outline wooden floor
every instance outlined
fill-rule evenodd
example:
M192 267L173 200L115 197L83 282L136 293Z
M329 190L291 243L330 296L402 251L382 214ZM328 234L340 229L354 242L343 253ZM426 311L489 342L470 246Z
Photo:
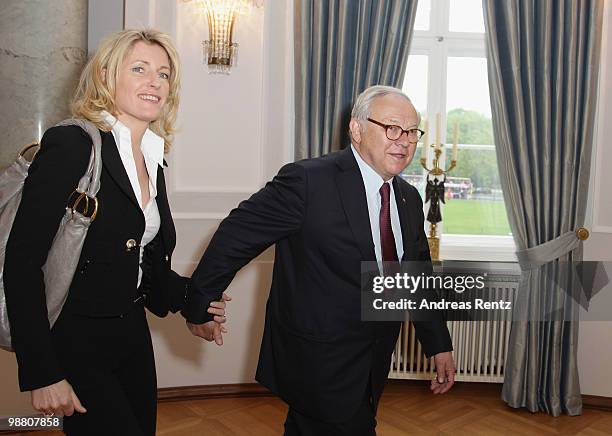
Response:
M379 408L377 432L378 436L416 435L612 435L612 412L585 409L582 416L574 417L562 416L557 419L541 413L533 414L524 410L515 410L508 407L500 399L500 385L465 383L456 385L451 392L443 396L434 396L427 390L427 383L393 381L386 389ZM273 397L254 397L160 402L158 409L158 435L173 436L203 435L207 436L260 435L265 436L282 435L283 424L287 408L283 402ZM48 436L61 434L56 432L36 432L29 435Z

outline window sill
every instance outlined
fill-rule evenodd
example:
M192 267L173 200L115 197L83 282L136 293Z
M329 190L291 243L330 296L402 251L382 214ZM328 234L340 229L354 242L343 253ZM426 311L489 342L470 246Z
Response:
M486 261L515 262L517 261L515 253L516 249L513 238L509 236L479 235L454 235L442 234L440 242L440 258L443 260L463 260Z

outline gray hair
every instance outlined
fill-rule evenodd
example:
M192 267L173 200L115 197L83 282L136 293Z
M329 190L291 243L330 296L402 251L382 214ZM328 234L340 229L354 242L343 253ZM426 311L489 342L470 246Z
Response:
M381 85L374 85L364 90L357 98L351 112L351 117L357 119L361 123L365 122L370 114L370 105L376 98L383 97L387 95L397 95L402 97L412 104L412 103L409 97L399 89L394 87ZM420 114L418 114L420 123Z

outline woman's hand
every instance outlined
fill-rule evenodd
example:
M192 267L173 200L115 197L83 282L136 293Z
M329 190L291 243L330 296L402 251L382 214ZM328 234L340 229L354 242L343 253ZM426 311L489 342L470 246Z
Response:
M223 292L221 301L211 301L209 309L208 307L207 312L214 315L213 320L218 323L221 324L226 322L225 309L226 305L226 301L230 301L233 299L224 293Z
M223 292L221 301L212 301L207 311L209 313L214 315L214 320L203 324L193 324L189 322L186 323L188 328L194 336L198 336L210 342L214 341L218 345L223 345L222 333L227 333L227 329L221 325L227 321L225 314L226 301L231 301L232 298L224 293Z
M86 409L83 406L69 383L65 379L51 385L37 389L31 391L32 403L34 409L48 416L54 415L59 417L66 416L71 416L75 411L81 413L86 413Z

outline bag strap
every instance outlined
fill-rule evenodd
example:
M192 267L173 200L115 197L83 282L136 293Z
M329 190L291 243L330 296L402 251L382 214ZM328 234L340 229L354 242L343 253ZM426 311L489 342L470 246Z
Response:
M76 189L77 193L85 193L90 198L95 199L100 187L100 178L102 166L101 149L101 138L99 130L94 124L87 120L83 119L75 119L73 118L64 120L56 124L56 126L67 126L71 125L78 126L88 134L92 141L92 149L88 167L85 173L81 178Z

